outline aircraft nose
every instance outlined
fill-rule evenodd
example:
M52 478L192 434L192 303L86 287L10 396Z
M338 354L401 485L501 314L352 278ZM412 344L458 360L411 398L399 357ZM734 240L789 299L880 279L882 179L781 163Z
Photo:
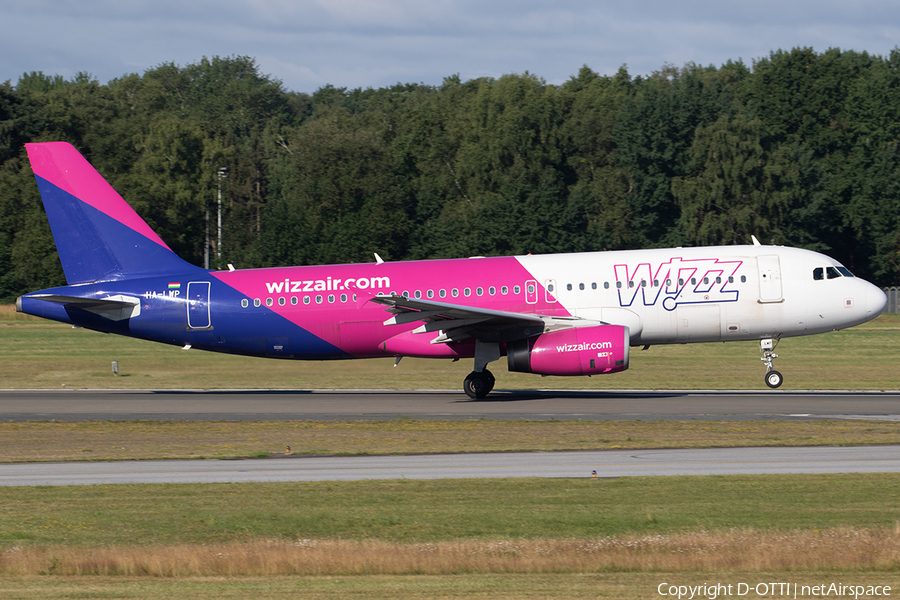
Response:
M866 308L867 312L866 319L869 320L874 319L884 311L887 305L887 295L879 288L873 284L869 284L866 293Z

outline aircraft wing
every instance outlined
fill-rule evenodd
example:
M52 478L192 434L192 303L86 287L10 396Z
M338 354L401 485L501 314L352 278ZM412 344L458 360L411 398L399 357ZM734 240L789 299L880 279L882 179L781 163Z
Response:
M414 333L441 331L441 335L434 342L445 342L458 341L471 337L483 342L506 342L530 337L553 330L577 326L589 326L602 324L575 317L558 317L487 309L405 297L400 295L374 297L371 301L384 306L394 315L385 321L384 325L397 325L418 322L424 322Z

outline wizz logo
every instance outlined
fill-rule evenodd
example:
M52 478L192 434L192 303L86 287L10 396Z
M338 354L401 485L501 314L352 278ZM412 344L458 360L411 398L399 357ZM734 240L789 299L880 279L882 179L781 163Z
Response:
M644 306L656 305L661 300L663 308L669 311L675 310L678 305L712 302L733 302L738 300L739 292L735 287L734 278L743 261L739 260L701 259L684 259L676 257L662 264L641 263L633 266L624 264L614 265L620 307L631 307L639 295Z

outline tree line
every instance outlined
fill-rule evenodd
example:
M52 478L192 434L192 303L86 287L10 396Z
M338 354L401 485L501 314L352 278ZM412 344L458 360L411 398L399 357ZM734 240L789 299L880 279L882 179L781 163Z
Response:
M562 85L551 85L531 73L462 81L459 76L448 76L441 85L404 84L378 89L322 88L311 94L289 92L248 57L213 57L182 67L168 63L102 84L84 72L69 80L36 72L0 85L0 298L8 300L24 292L65 283L24 147L25 142L65 140L75 145L181 257L202 265L210 213L212 267L249 267L371 261L374 251L389 260L748 243L752 233L765 243L806 247L834 256L857 274L884 286L900 284L900 48L883 57L862 52L797 48L744 64L667 66L647 77L631 77L624 66L613 76L601 76L586 66ZM224 213L221 248L215 230L217 193L221 189Z

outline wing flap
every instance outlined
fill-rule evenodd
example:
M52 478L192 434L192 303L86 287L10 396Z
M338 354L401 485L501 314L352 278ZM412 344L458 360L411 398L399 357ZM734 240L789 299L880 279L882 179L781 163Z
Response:
M423 322L413 333L441 332L432 343L445 343L459 341L471 337L482 342L505 342L526 338L557 329L598 325L602 323L574 317L560 317L503 311L410 298L398 295L374 297L371 301L384 306L393 316L384 321L384 325L398 325L419 322Z

